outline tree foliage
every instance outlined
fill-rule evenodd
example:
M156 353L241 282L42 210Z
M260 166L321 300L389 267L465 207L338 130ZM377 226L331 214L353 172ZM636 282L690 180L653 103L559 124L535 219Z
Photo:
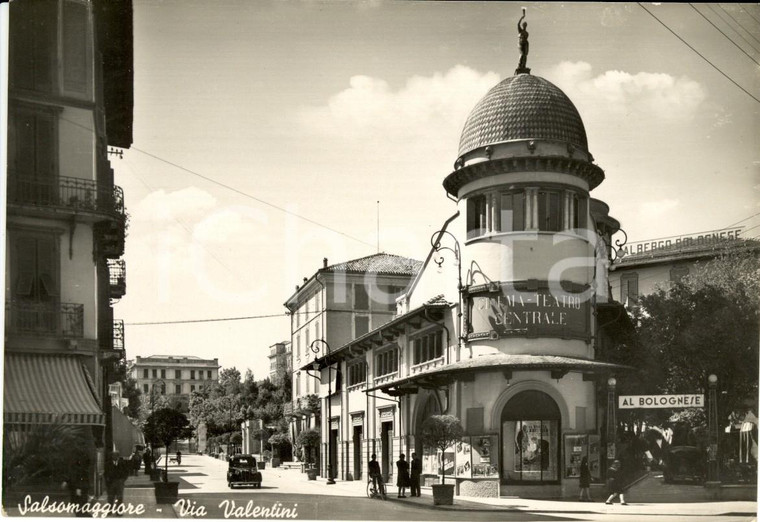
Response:
M441 459L444 452L450 447L461 440L464 434L464 430L459 420L456 416L448 415L433 415L424 421L421 428L420 438L424 446L436 449L441 452ZM442 469L442 483L445 483L445 476Z

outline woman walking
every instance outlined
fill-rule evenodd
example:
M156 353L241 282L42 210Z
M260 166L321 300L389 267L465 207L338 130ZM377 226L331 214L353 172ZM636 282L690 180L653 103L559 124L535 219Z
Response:
M587 457L583 457L581 461L580 468L580 477L579 486L580 488L579 499L581 502L586 501L591 502L592 500L590 496L590 488L591 476Z
M608 488L609 496L605 503L611 505L615 497L619 495L621 505L627 505L624 498L624 494L622 486L621 470L620 469L621 465L619 460L615 460L612 465L608 470L607 482Z
M398 461L396 462L398 474L397 484L398 488L398 498L406 498L405 492L406 488L410 486L409 464L405 459L405 454L401 453Z

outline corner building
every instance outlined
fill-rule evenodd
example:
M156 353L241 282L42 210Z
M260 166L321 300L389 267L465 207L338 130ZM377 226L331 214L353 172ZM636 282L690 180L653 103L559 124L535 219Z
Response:
M604 180L604 172L593 161L580 115L565 93L548 81L523 70L493 87L474 108L465 124L454 169L442 182L449 196L457 202L457 211L434 236L433 247L408 292L397 301L397 315L392 320L319 359L325 381L329 370L351 376L356 365L367 367L364 382L348 380L340 390L342 409L323 414L322 427L329 425L339 451L347 457L335 474L344 479L356 464L351 462L353 424L361 421L370 436L362 465L365 470L369 453L376 452L386 477L395 484L395 463L400 453L422 455L424 485L440 482L436 455L423 447L418 437L424 420L435 413L457 415L467 432L463 442L442 455L448 483L455 477L457 495L480 496L516 495L539 498L577 495L580 460L586 455L594 477L602 478L606 455L604 403L608 378L626 369L597 359L626 316L620 304L610 300L607 273L610 257L610 238L620 227L603 202L590 198L590 192Z

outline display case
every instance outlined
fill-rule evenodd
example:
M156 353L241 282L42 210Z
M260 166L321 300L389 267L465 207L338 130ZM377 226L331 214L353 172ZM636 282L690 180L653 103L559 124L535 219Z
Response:
M587 458L592 480L599 480L601 476L600 439L598 435L583 434L566 434L564 437L564 478L580 478L580 467L583 457Z

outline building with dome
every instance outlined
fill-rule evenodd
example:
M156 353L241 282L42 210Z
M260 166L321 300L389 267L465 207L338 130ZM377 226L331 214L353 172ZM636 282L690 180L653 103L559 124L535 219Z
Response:
M436 452L422 446L419 436L423 422L432 414L450 414L459 418L466 434L462 442L442 455L447 482L455 482L457 495L546 497L577 496L580 459L587 456L593 477L601 478L606 458L614 458L614 444L607 445L605 410L608 378L627 369L603 361L602 355L627 317L621 305L610 298L608 275L611 236L620 228L606 204L589 196L604 179L604 171L593 162L582 119L571 100L555 85L523 68L491 89L466 119L453 169L442 182L458 209L431 238L431 250L406 294L397 299L397 316L301 368L321 372L323 456L322 476L331 462L335 478L349 480L366 469L369 456L374 452L389 483L394 484L395 462L401 454L417 453L423 460L423 485L440 482Z

